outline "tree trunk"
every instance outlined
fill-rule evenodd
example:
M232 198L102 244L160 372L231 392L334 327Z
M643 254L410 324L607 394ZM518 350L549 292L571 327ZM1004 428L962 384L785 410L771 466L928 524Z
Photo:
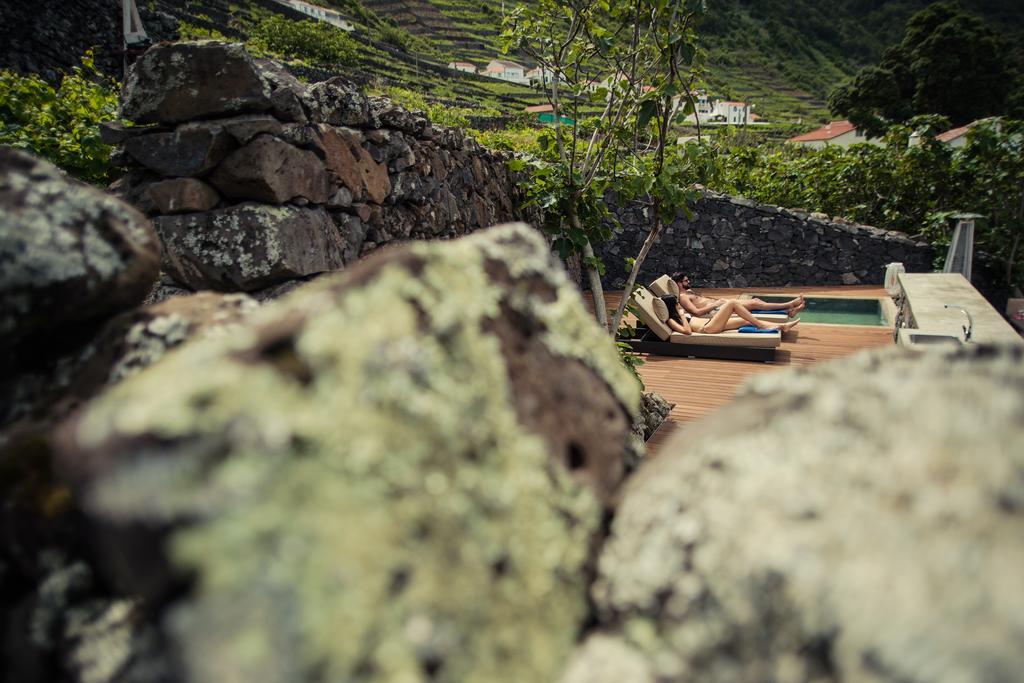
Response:
M630 298L640 270L643 263L650 250L657 241L663 229L663 223L661 219L660 212L656 207L653 218L653 226L633 264L625 286L621 300L612 318L610 328L613 333L619 329L627 305Z
M583 290L583 271L581 259L579 253L572 253L565 259L565 266L570 280L578 289Z
M589 237L582 248L583 266L587 273L593 299L596 320L604 329L608 330L607 311L599 270L592 264L595 256ZM568 208L570 227L582 233L583 229L575 205L571 201Z
M608 330L607 309L599 270L591 263L585 263L584 266L587 273L594 304L596 321L606 330ZM586 261L593 259L595 255L592 245L588 239L583 248L583 256Z

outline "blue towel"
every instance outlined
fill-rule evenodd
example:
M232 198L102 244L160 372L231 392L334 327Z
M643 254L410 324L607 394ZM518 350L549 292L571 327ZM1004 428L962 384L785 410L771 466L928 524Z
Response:
M750 333L773 334L779 331L775 329L760 329L752 325L746 325L741 327L736 331L743 333Z
M782 315L786 315L788 311L779 309L781 310L751 310L750 312L753 314L763 314Z

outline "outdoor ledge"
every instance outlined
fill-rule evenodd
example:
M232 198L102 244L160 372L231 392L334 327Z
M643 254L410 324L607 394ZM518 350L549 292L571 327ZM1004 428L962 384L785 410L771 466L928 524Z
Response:
M901 273L898 277L911 314L917 326L915 330L900 330L901 338L910 333L916 332L932 335L947 335L963 340L963 328L967 323L966 316L957 308L945 308L947 304L963 308L970 312L973 319L971 343L986 344L1009 344L1024 345L1024 340L969 282L960 273Z

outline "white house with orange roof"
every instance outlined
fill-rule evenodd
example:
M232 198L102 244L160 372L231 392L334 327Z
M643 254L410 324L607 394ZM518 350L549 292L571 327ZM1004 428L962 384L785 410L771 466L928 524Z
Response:
M467 73L476 74L477 72L477 67L472 63L461 61L448 62L447 67L454 70Z
M484 70L484 75L494 78L519 83L527 84L529 81L526 76L527 67L509 60L494 59L490 61Z
M992 117L975 120L963 126L954 128L937 135L935 139L952 148L957 148L964 147L967 143L968 132L974 127L983 122L992 120ZM997 121L996 126L997 130L1002 129Z
M866 143L878 145L882 142L876 138L869 138L848 120L833 121L816 130L788 139L787 142L815 149L819 149L828 146L834 146L847 147L854 144Z

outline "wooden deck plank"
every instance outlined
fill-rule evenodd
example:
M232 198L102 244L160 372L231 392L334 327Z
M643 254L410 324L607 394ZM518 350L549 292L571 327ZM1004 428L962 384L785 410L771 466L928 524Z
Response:
M863 349L886 346L893 344L891 327L872 327L802 323L794 333L784 336L774 364L724 360L682 358L644 355L645 363L638 369L648 391L654 391L676 405L666 422L648 443L648 454L655 455L674 433L696 420L731 402L738 387L752 376L793 366L804 366L847 356ZM887 296L883 288L871 286L851 286L847 287L714 289L700 290L709 297L735 297L746 292L835 296L862 298L882 298ZM606 296L608 307L615 307L622 292L608 292Z

